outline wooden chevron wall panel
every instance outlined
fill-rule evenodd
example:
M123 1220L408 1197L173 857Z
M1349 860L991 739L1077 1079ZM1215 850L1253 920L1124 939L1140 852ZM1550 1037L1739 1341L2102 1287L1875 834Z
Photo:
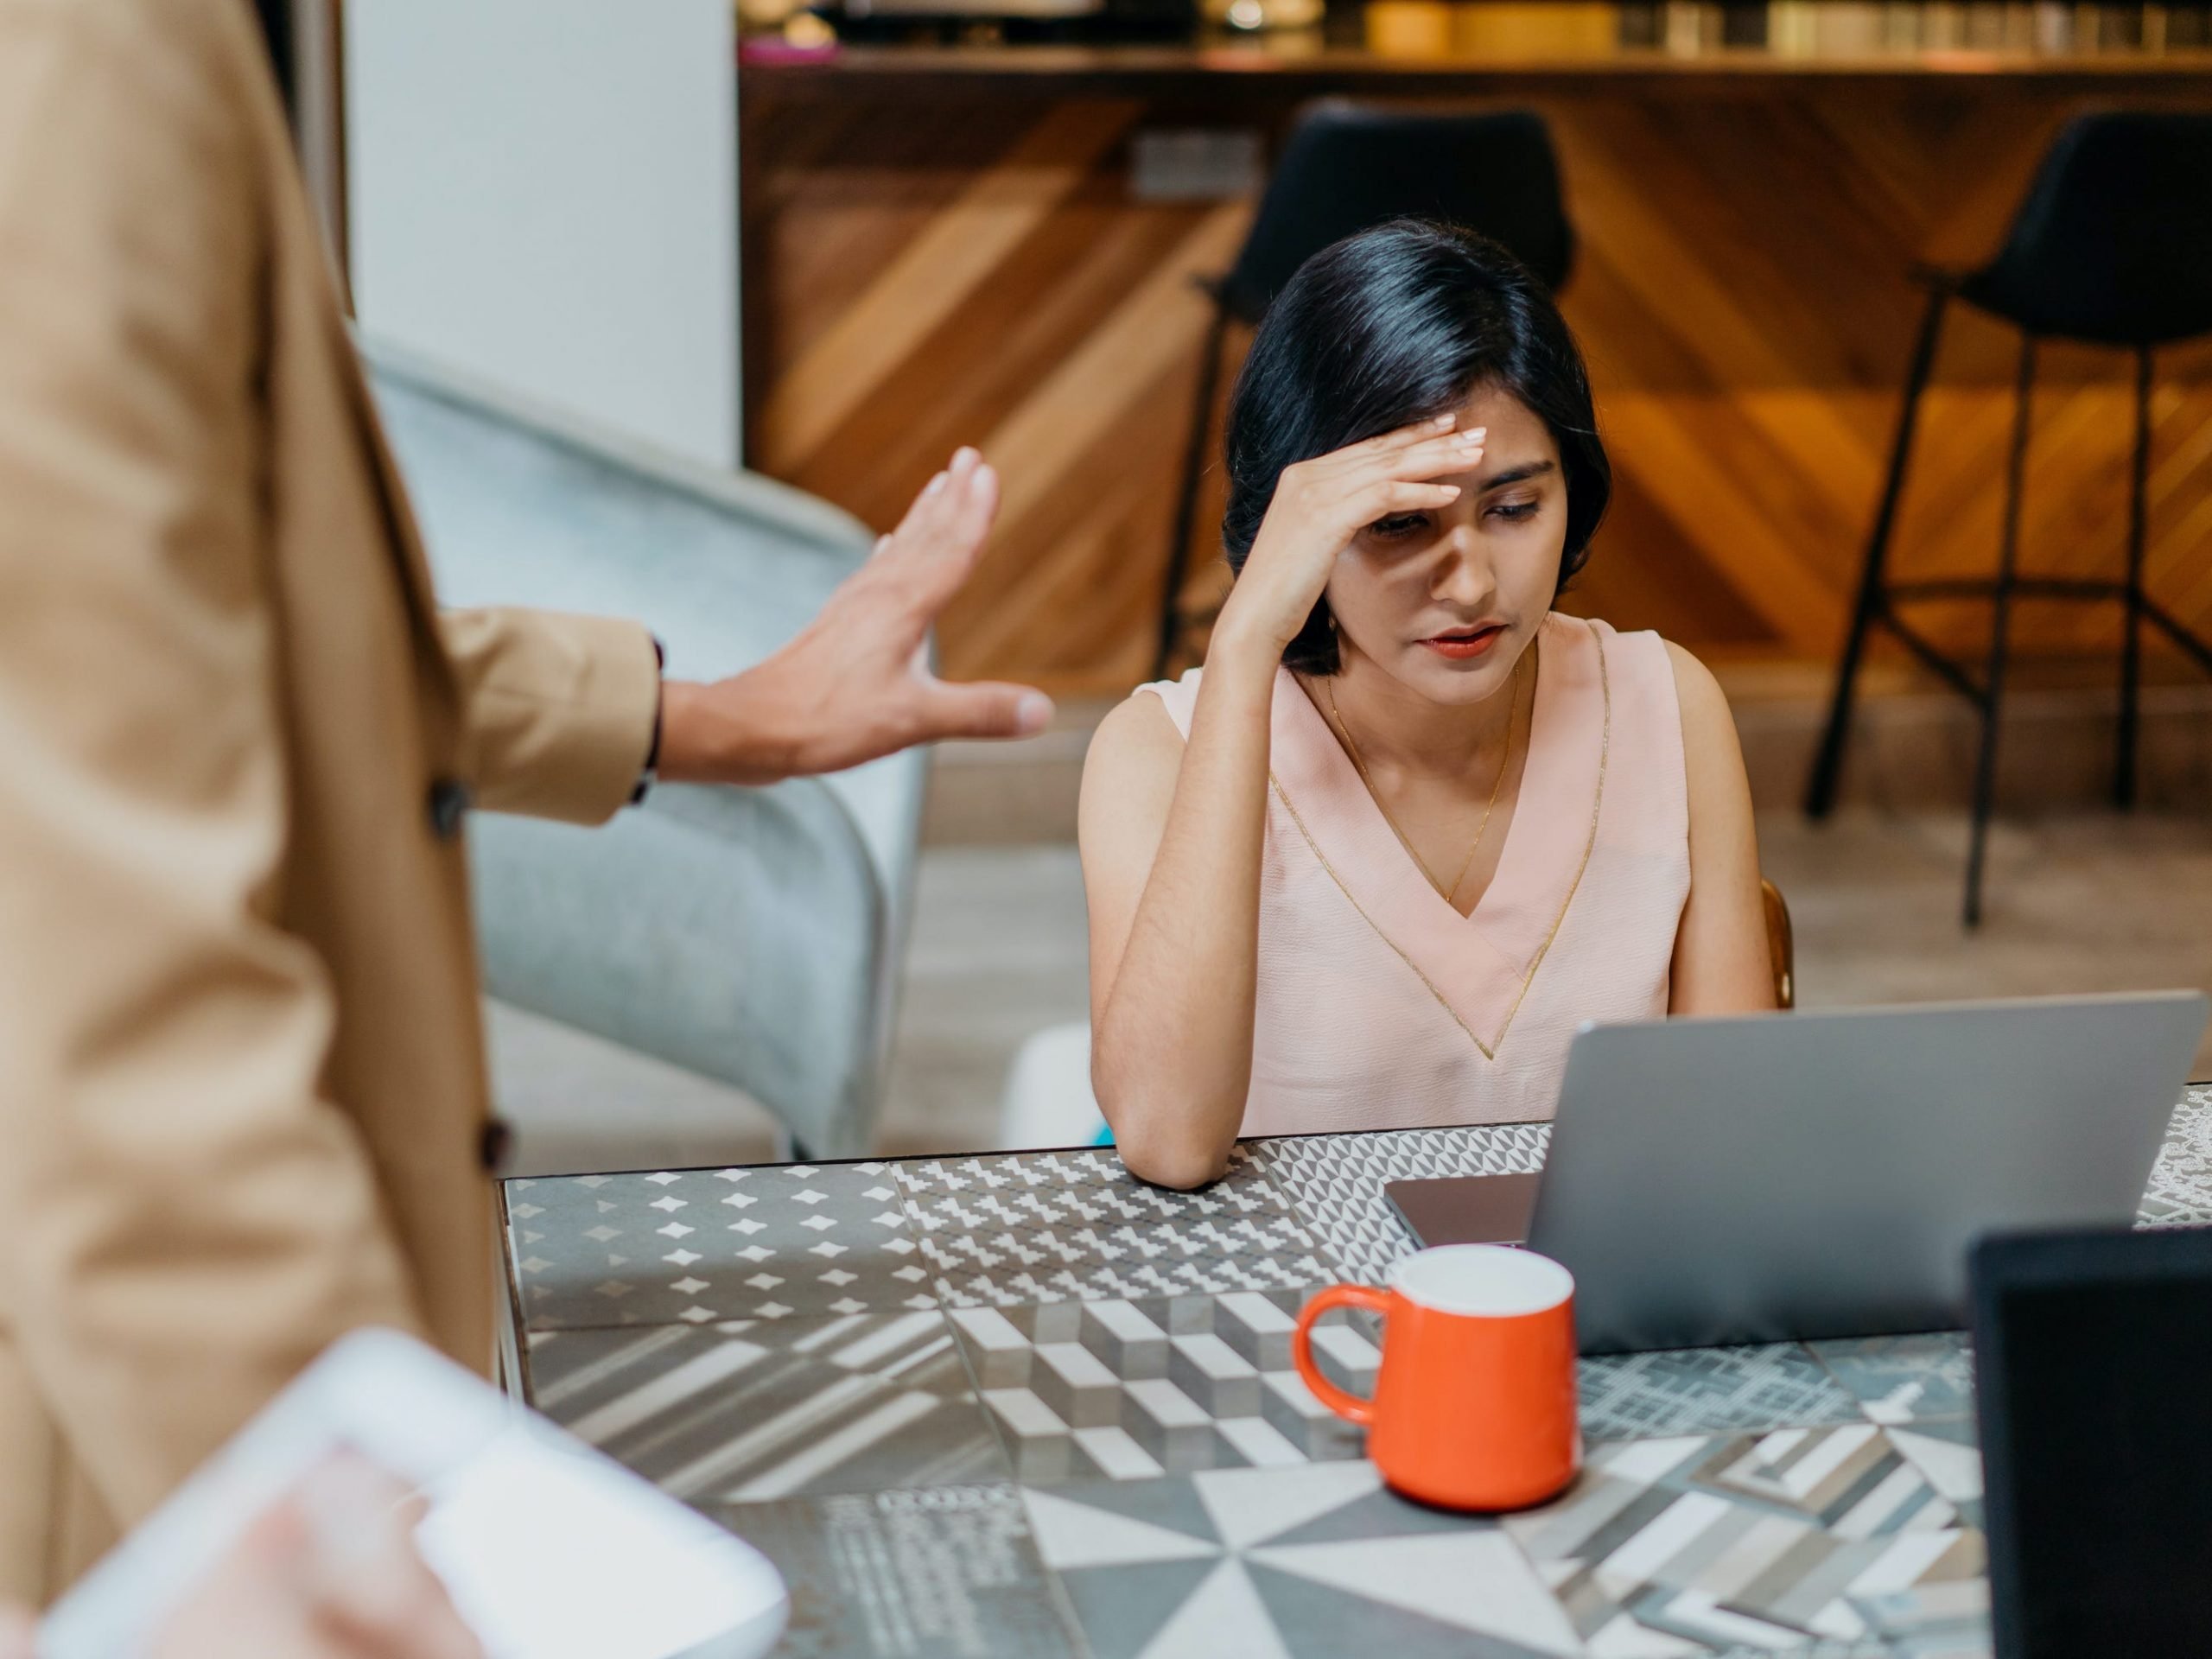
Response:
M1035 679L1064 694L1116 695L1145 671L1207 306L1193 279L1227 267L1249 222L1250 201L1141 202L1131 194L1129 140L1146 127L1258 126L1277 134L1295 107L1288 94L1212 110L1125 97L901 95L870 107L817 92L785 98L765 70L743 83L748 451L752 463L886 525L957 443L979 443L1005 474L1006 505L986 561L943 626L944 657L957 674ZM2045 145L2069 114L2112 98L2041 88L2029 77L1904 78L1844 84L1751 76L1718 93L1593 77L1587 87L1525 99L1553 124L1581 252L1563 302L1588 353L1618 482L1616 510L1570 604L1719 656L1824 660L1838 644L1881 481L1922 298L1907 276L1916 258L1968 262L1992 249ZM1955 310L1923 413L1893 561L1906 576L1986 573L1995 557L2018 336L1998 322ZM2042 348L2023 528L2024 564L2058 575L2118 574L2124 562L2133 383L2123 355L2051 343ZM2165 353L2156 391L2150 579L2167 606L2212 632L2212 346ZM2018 625L2024 651L2057 660L2110 650L2119 632L2112 613L2030 606ZM1986 609L1955 603L1929 608L1929 630L1958 652L1980 651ZM1226 571L1202 556L1191 595L1220 592ZM1201 501L1207 553L1219 512L1217 467Z

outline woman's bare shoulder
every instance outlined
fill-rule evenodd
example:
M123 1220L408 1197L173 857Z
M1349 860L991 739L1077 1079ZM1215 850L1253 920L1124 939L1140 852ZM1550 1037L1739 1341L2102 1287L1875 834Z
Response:
M1685 740L1717 736L1724 731L1733 740L1735 727L1725 692L1711 670L1690 651L1675 642L1662 639L1672 667Z
M1738 731L1726 694L1711 670L1687 649L1667 641L1677 691L1694 849L1700 845L1742 844L1754 868L1757 857L1751 830L1751 806L1749 784Z
M1138 690L1109 710L1096 727L1086 755L1085 775L1101 768L1115 772L1125 768L1147 770L1163 763L1171 768L1179 765L1185 742L1162 697L1147 690Z
M1084 765L1078 806L1078 839L1088 860L1101 848L1124 842L1154 844L1172 801L1184 751L1184 739L1160 696L1141 691L1110 709L1095 731Z

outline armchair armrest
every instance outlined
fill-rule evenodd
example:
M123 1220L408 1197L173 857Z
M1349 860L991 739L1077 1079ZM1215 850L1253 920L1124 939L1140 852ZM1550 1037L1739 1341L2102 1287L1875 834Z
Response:
M483 815L471 830L475 906L488 989L503 1000L728 1082L753 1094L817 1156L864 1151L871 1132L910 905L927 758L910 752L823 780L798 780L765 791L663 786L612 824L594 831ZM868 527L836 509L777 483L663 456L446 378L372 344L378 402L422 523L442 603L518 603L637 618L662 639L671 675L702 678L728 673L768 655L798 631L873 547Z

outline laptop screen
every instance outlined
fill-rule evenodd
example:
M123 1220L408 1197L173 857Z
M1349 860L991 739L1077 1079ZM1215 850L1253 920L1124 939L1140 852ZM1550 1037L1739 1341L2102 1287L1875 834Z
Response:
M1990 1287L1983 1306L1986 1375L1981 1380L1999 1659L2078 1659L2079 1655L2201 1652L2212 1630L2212 1237L2167 1238L2141 1242L2164 1258L2161 1272L2139 1273L2101 1249L2086 1253L2073 1283L2042 1273ZM2174 1259L2174 1246L2195 1255L2194 1266Z

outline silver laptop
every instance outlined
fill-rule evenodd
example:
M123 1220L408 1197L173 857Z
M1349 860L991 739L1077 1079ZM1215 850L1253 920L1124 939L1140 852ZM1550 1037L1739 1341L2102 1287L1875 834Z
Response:
M1522 1239L1575 1274L1578 1334L1586 1354L1955 1328L1965 1324L1967 1250L1974 1237L1992 1230L2132 1223L2212 1006L2202 992L2182 992L1673 1020L1581 1029L1573 1039L1543 1175L1392 1183L1387 1193L1423 1243Z

